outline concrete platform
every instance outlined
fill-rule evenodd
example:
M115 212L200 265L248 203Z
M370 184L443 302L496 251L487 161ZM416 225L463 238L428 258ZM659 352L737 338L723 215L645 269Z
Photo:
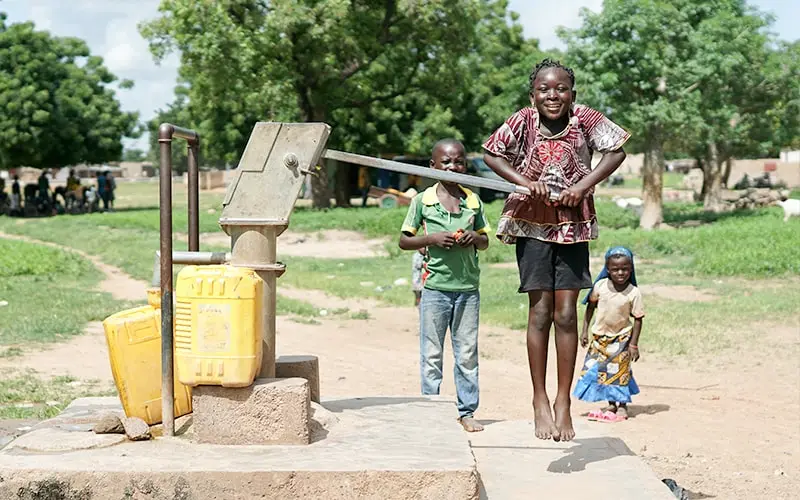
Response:
M317 434L317 442L303 446L230 446L193 443L188 437L161 438L144 442L124 442L112 446L64 451L35 452L37 433L46 441L57 439L54 434L86 433L93 414L119 408L115 398L89 398L75 401L64 413L52 421L40 424L35 431L25 436L25 446L14 446L14 441L0 452L0 498L32 498L97 500L119 498L145 498L151 500L262 499L311 498L340 499L364 498L385 499L474 499L478 497L479 482L474 459L466 436L457 423L455 406L451 400L433 397L381 397L322 401L331 414L327 416L328 428Z
M481 480L480 499L497 500L520 500L561 498L566 499L582 499L608 496L618 500L676 500L673 495L641 458L637 456L620 439L602 435L604 423L590 423L583 420L575 420L577 439L569 443L559 443L539 440L535 437L533 423L529 421L506 421L490 423L483 432L471 434L469 438L477 462Z

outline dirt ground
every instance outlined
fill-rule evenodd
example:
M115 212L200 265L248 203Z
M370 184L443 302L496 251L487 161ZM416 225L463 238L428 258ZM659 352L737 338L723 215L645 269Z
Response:
M647 353L645 328L642 339L642 359L633 368L642 391L631 407L632 418L620 424L591 423L626 442L629 448L648 462L660 478L672 478L692 493L691 498L749 499L753 498L794 499L800 484L800 375L800 330L795 327L765 324L756 326L742 325L741 331L730 331L731 348L708 355L699 354L675 361ZM318 325L301 324L288 317L277 317L277 354L313 354L320 357L322 397L393 395L409 395L419 393L418 325L415 307L389 307L367 300L342 300L320 292L279 287L280 293L330 309L346 307L353 311L368 309L371 317L366 320L321 317ZM531 390L523 333L485 325L481 328L481 403L477 418L484 420L531 419ZM16 368L50 366L42 372L53 375L75 368L75 364L65 365L62 360L78 357L84 360L74 377L111 379L103 330L92 323L85 336L12 360ZM102 288L143 297L144 285L107 266L100 266L108 277ZM451 354L447 349L443 394L454 395ZM580 419L594 406L575 401L573 414ZM688 291L663 289L658 294L677 297ZM551 395L555 395L554 376L548 380ZM744 341L755 331L759 332L757 341ZM554 358L551 354L549 372L555 374ZM331 256L329 244L321 256ZM414 302L409 289L409 306Z
M279 236L277 250L279 256L316 257L336 259L346 259L380 257L388 255L385 249L385 244L388 240L384 238L365 238L363 234L355 231L343 230L326 230L313 233L304 233L287 230ZM220 231L213 233L201 233L200 238L201 245L222 246L230 245L230 236ZM182 233L179 238L187 238Z

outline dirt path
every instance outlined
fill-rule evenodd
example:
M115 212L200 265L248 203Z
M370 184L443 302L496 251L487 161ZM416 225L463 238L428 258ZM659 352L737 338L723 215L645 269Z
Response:
M690 498L794 498L800 482L800 393L797 389L800 348L800 325L744 325L728 333L730 348L707 355L695 353L684 359L667 359L647 352L645 330L643 337L642 360L633 368L642 391L631 406L632 418L621 424L592 424L625 441L633 452L644 457L661 478L670 477L695 494ZM317 325L301 324L284 315L277 318L277 354L313 354L320 357L322 397L417 394L419 390L418 316L416 308L387 306L372 300L335 298L318 291L280 287L280 293L328 309L369 310L370 319L348 319L342 316L321 317ZM531 390L523 332L483 325L481 329L481 404L478 417L485 420L530 419ZM101 330L93 330L91 324L87 334L47 351L52 355L32 354L14 360L14 364L38 367L53 366L53 373L60 369L77 369L76 364L63 361L79 359L84 378L108 378L106 345ZM120 294L124 284L140 286L138 298L143 296L144 285L117 272L107 272L108 284ZM450 347L446 347L443 394L454 396ZM575 401L574 412L577 418L596 406ZM555 374L554 347L551 342L548 373ZM547 380L550 394L555 395L555 376Z
M800 392L797 388L800 329L797 325L759 325L758 331L769 332L754 345L747 343L754 327L744 324L741 330L729 332L732 348L706 356L693 355L689 360L673 361L648 353L643 340L643 359L634 367L642 392L631 407L632 418L621 424L592 424L625 441L633 452L644 457L661 478L671 477L696 494L691 498L793 498L800 483ZM319 291L283 289L282 294L312 302L319 307L370 310L370 320L323 319L320 325L297 324L284 317L278 317L277 354L313 354L319 356L323 397L413 394L419 391L417 314L414 308L386 307L374 302L330 297ZM530 419L531 389L523 333L500 328L481 326L481 404L478 418L489 420ZM443 394L453 396L451 352L446 349ZM574 415L584 415L596 406L575 401ZM551 341L548 373L555 374L554 347ZM547 381L550 394L555 395L554 376Z
M366 238L363 234L356 231L335 229L311 232L297 232L288 230L279 236L277 250L279 258L287 256L339 259L348 259L382 257L388 255L384 245L390 240L386 238ZM200 233L200 240L201 246L209 245L226 247L230 245L230 237L223 231L211 233ZM186 241L187 234L178 233L175 237Z

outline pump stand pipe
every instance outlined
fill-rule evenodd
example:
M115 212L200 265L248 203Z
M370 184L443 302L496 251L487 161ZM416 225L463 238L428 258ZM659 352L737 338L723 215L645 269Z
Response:
M199 184L198 177L199 135L196 131L163 122L159 127L158 138L160 149L160 167L159 171L160 197L160 275L161 303L161 348L162 388L161 395L163 436L174 436L174 362L173 339L173 277L172 220L172 142L175 137L186 140L188 149L188 251L199 252Z

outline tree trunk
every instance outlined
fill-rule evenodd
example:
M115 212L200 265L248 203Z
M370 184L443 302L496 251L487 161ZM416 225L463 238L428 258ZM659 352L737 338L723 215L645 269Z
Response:
M326 165L324 159L320 159L317 175L313 176L311 181L312 199L312 204L313 208L321 209L330 208L330 192L328 184L328 175Z
M313 208L322 209L330 208L331 205L330 200L331 195L329 187L327 167L325 159L321 158L319 161L319 168L316 175L312 177L311 185L312 191L312 204ZM306 121L321 122L325 122L326 118L326 114L324 109L313 109L311 112L311 120ZM311 166L312 170L315 167Z
M650 130L644 157L643 172L643 210L640 220L640 227L647 230L657 228L663 221L663 183L664 161L663 146L660 126Z
M336 162L335 183L335 190L334 190L336 205L338 207L350 207L350 178L351 168L349 164L340 162Z
M706 170L705 160L701 158L696 158L697 166L702 169L703 175L703 181L699 195L699 199L697 192L695 192L694 201L699 201L704 199L707 191L708 185L706 181L706 176L707 168Z
M733 159L728 157L725 162L724 172L723 173L722 184L723 188L727 187L732 169L732 165Z
M708 155L707 166L704 176L704 184L706 185L704 201L704 209L709 211L720 212L725 208L721 198L722 190L723 168L723 160L720 156L718 147L716 143L712 142L708 146Z

